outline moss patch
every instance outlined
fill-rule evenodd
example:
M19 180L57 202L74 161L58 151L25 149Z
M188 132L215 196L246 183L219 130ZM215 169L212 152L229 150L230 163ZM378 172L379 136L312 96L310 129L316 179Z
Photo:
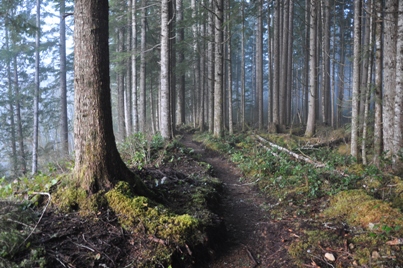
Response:
M119 182L116 187L105 195L109 205L118 217L121 223L126 229L138 232L144 232L157 238L165 240L177 244L182 245L193 238L193 232L198 228L198 221L188 214L176 215L170 212L164 207L154 203L145 197L132 195L126 182Z
M357 226L357 225L367 229L374 225L377 226L387 226L394 229L399 226L403 226L403 214L397 209L392 208L389 204L383 201L375 199L367 194L364 190L352 190L341 192L331 198L330 207L324 211L324 216L331 218L338 218L343 217L348 224ZM399 233L398 234L403 235L403 227Z

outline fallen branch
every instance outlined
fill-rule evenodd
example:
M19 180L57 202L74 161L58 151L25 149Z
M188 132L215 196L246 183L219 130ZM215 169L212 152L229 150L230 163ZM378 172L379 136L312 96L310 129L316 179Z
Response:
M326 166L325 165L324 163L316 162L312 160L307 157L302 156L295 153L285 148L271 142L259 136L255 136L261 141L267 143L272 147L284 152L285 152L290 155L299 160L301 160L311 164L318 168L322 168Z
M36 224L33 228L30 233L25 239L18 247L18 248L22 246L22 245L26 243L26 242L32 235L38 226L43 217L45 212L47 208L50 203L51 199L51 195L49 193L43 192L32 192L32 194L36 194L49 196L48 197L48 201L39 219Z
M261 141L262 142L267 143L272 147L278 150L286 153L298 160L302 160L303 161L313 165L316 168L322 168L326 167L326 164L319 162L313 160L305 156L300 155L289 150L285 148L271 142L257 135L256 134L257 139ZM349 175L341 171L334 169L333 171L340 175L344 177L348 176ZM274 156L278 157L278 155L273 152L267 147L262 144L261 144L265 149L271 152Z

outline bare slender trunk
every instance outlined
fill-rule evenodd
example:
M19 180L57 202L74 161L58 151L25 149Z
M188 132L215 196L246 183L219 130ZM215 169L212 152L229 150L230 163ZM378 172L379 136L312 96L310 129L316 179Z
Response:
M393 148L395 148L393 158L393 162L394 168L397 168L399 163L399 157L397 156L398 150L402 148L402 132L403 128L402 117L403 91L403 5L402 1L399 1L398 12L399 10L398 25L397 40L396 75L396 89L394 119L394 131Z
M388 156L393 156L395 149L393 145L394 133L394 111L396 88L396 71L397 37L396 33L397 29L397 10L398 0L386 0L385 3L383 33L384 54L383 61L383 101L382 103L383 107L382 119L383 135L383 144L384 146L383 151L387 153Z
M69 134L68 127L67 97L67 89L66 66L66 33L65 26L66 28L65 17L65 0L61 0L60 3L60 64L60 109L61 131L61 147L63 156L68 156L69 152L69 148L68 135Z
M35 85L34 102L33 113L34 117L33 128L33 134L32 157L32 171L31 169L32 175L36 173L38 169L38 143L39 139L38 135L39 127L39 108L40 88L39 71L40 65L39 67L40 60L39 56L40 44L40 10L41 0L36 0L36 28L37 26L35 41Z
M362 4L361 0L355 0L354 3L354 48L353 71L353 84L352 107L351 135L351 154L354 158L358 160L358 138L359 130L358 132L359 116L359 108L360 86L360 78L361 70L360 72L361 42L361 20L360 15Z
M381 5L380 1L375 1L375 10L376 14L375 23L375 44L376 48L375 61L375 111L374 134L374 151L373 162L377 165L379 165L379 159L381 155L382 151L382 54L381 31L382 27L381 12Z
M140 64L140 84L139 89L140 93L139 96L139 130L144 133L146 130L146 64L145 60L146 40L146 10L147 0L142 0L141 19L141 41Z
M209 55L208 58L208 78L209 100L209 132L213 133L214 131L214 71L215 73L214 67L215 69L214 62L214 30L215 32L214 19L213 21L214 15L210 13L209 12L208 19L208 36L209 40L208 45L208 51ZM210 9L214 8L213 0L209 0L209 5Z
M216 0L215 3L215 45L215 72L214 79L215 77L214 90L214 137L221 137L223 133L223 112L222 108L223 94L223 31L222 27L224 22L223 11L223 0Z
M7 59L7 64L8 98L8 105L10 125L10 140L12 152L11 158L12 166L12 172L14 176L18 175L18 160L17 156L16 135L15 125L14 104L14 96L12 88L13 82L12 84L11 67L11 59L9 56ZM7 27L5 31L6 47L7 51L10 51L9 40L9 32Z
M14 87L16 100L15 101L17 128L18 133L19 155L19 163L22 167L20 169L23 175L27 172L26 153L25 155L24 141L23 128L22 124L21 111L20 99L21 97L19 89L18 69L17 64L17 57L18 56L14 55Z
M161 103L160 108L161 112L160 123L160 128L161 136L165 139L171 139L170 118L170 105L169 70L169 24L169 4L170 0L162 0L161 3L161 51L160 62L161 66L160 75L161 76L160 81Z
M317 32L317 0L311 0L311 12L310 35L310 49L309 47L310 55L309 64L310 68L309 79L309 98L308 119L305 134L306 137L311 137L315 134L316 106L317 79L317 35L316 30Z
M137 60L136 62L137 56L137 32L136 9L136 0L132 0L131 3L131 29L132 33L131 52L131 67L132 71L131 72L132 77L131 81L132 83L132 108L133 132L136 133L139 131L138 118L138 100L137 96L138 92L137 87Z

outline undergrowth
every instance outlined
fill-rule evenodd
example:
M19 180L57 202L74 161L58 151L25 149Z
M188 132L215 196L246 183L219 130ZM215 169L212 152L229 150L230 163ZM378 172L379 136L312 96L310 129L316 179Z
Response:
M393 246L386 244L395 238L403 236L403 195L403 182L401 178L384 172L374 165L360 165L343 148L326 146L315 148L303 145L309 142L306 138L289 135L260 134L266 139L274 143L323 165L320 169L311 164L294 159L288 154L265 144L261 145L254 137L254 133L226 136L219 139L207 134L199 134L196 139L210 149L226 154L231 161L237 164L244 176L239 183L253 183L275 203L267 206L273 218L277 220L284 218L307 217L306 221L312 221L311 227L304 230L302 237L291 244L289 251L296 264L302 267L307 263L314 263L322 267L343 267L347 265L379 267L390 267L403 264L403 255L399 245ZM334 266L324 259L324 248L333 249L338 258ZM347 236L336 235L339 228L348 232ZM324 228L329 223L342 227ZM349 252L343 250L345 242L349 248ZM389 166L386 159L380 166Z
M69 172L59 174L57 166L49 165L48 173L38 173L35 177L7 178L0 178L0 268L39 267L46 267L46 249L40 245L35 234L42 232L37 227L41 214L49 206L53 213L72 214L87 220L96 220L101 210L111 211L117 218L119 223L127 232L141 240L150 240L158 245L151 251L143 250L142 261L135 259L136 267L153 267L159 263L170 267L174 255L184 263L192 261L191 250L195 247L199 247L207 242L206 229L215 227L217 216L209 209L218 202L218 192L222 184L209 176L212 168L205 163L199 163L201 171L188 177L169 173L165 175L163 170L150 173L156 169L167 164L175 165L175 161L182 161L193 152L180 146L177 140L167 142L160 135L148 136L135 133L117 146L125 163L138 172L148 186L166 196L167 205L131 193L130 188L125 182L120 182L110 192L100 192L90 196L72 180Z

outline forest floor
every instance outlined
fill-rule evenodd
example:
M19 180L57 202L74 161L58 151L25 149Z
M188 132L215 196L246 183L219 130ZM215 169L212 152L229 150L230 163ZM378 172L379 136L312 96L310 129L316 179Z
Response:
M194 158L179 154L181 161L175 161L157 169L143 169L141 176L145 177L151 174L154 178L161 174L170 174L170 176L185 176L191 174L202 174L200 162L208 163L211 167L211 175L223 183L223 189L220 193L220 201L214 212L218 215L224 226L213 231L209 238L211 242L203 249L196 249L201 252L207 251L207 254L194 252L192 261L180 261L172 265L173 268L180 267L232 267L236 268L249 267L295 267L287 253L287 249L292 240L298 237L293 230L294 226L299 222L298 218L271 220L269 206L272 201L262 196L252 183L242 183L240 179L242 175L240 170L220 153L205 148L203 144L193 141L191 134L185 134L179 142L186 148L192 149ZM147 236L138 236L134 237L119 225L117 217L107 209L100 209L95 221L91 218L83 217L74 212L65 214L48 209L37 227L40 231L37 242L43 245L46 251L46 267L136 267L136 260L151 258L143 252L153 252L160 242ZM179 206L174 204L176 200L171 201L172 206ZM171 197L167 198L178 199L185 197ZM27 258L23 253L20 258ZM188 191L181 188L182 193Z
M348 180L344 177L337 177L328 171L316 173L311 182L305 179L315 167L307 166L303 168L293 160L287 163L291 175L275 175L272 180L258 180L254 175L241 171L242 165L233 163L234 155L241 154L241 147L244 141L216 140L217 143L234 143L231 157L211 149L210 143L196 141L191 131L182 133L181 138L169 147L160 148L153 162L141 169L133 168L133 172L142 178L147 186L161 195L164 206L177 215L189 214L204 222L201 228L193 232L198 239L181 244L159 238L158 233L150 233L141 221L132 230L122 227L121 218L125 213L114 213L107 204L91 215L82 216L78 207L64 213L51 206L46 196L40 199L38 209L31 212L27 208L22 215L16 204L0 200L0 230L8 225L13 232L13 236L0 232L0 246L5 245L5 249L0 248L0 268L6 267L105 267L112 268L135 267L162 267L170 268L195 267L199 268L310 267L403 267L403 219L399 210L389 208L388 200L395 200L396 208L402 204L403 181L396 176L369 175L368 171L362 171L363 176ZM326 192L338 186L348 183L337 200L351 200L336 206ZM247 153L243 159L252 159L254 169L264 170L272 160L260 159ZM1 256L5 252L13 252L12 262L21 264L16 266ZM320 194L309 197L307 183ZM336 214L324 214L329 207L335 207ZM367 195L364 189L383 200L377 200ZM284 195L277 195L283 188L289 191ZM23 218L31 218L30 224L25 224ZM356 214L354 221L345 217ZM50 195L58 197L50 188ZM29 232L23 233L24 225ZM346 158L340 158L342 163L346 162ZM13 240L15 235L21 240ZM349 226L348 221L356 226Z

